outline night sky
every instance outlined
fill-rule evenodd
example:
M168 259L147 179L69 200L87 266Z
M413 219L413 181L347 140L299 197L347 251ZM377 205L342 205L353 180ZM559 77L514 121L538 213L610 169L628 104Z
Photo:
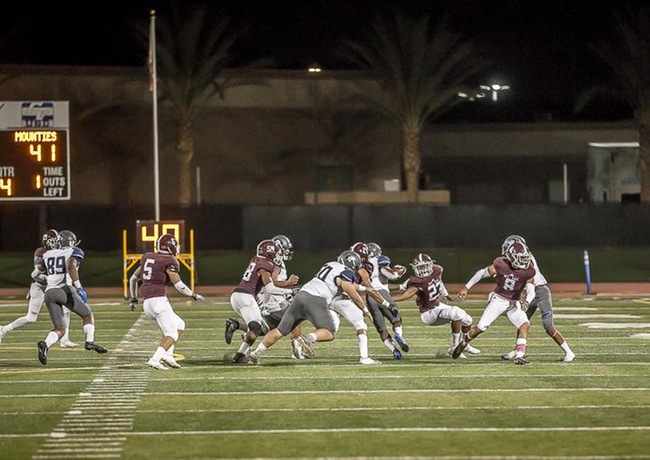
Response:
M454 26L466 36L489 47L494 65L480 77L483 83L494 81L509 84L512 90L502 96L501 112L511 110L520 115L531 104L537 113L555 113L570 119L573 100L580 91L607 78L607 69L589 48L592 43L612 39L614 13L645 3L638 0L593 0L449 0L445 1L399 0L390 1L322 0L223 0L209 2L213 10L225 12L236 26L247 26L249 31L237 47L237 59L272 58L276 63L275 67L285 69L303 69L316 62L326 69L345 69L347 64L337 61L334 52L342 38L358 38L375 15L397 10L416 15L425 13L436 19L446 11L451 12ZM0 64L90 65L95 66L144 66L146 53L131 34L134 21L148 23L150 8L156 8L158 18L167 13L170 1L61 1L50 4L13 3L13 12L4 11L0 18ZM621 105L606 103L592 109L591 117L619 118L629 115Z

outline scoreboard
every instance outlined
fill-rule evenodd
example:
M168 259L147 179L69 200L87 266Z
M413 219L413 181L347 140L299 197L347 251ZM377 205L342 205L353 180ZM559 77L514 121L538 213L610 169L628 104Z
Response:
M0 102L0 201L49 200L70 200L69 112L68 102L52 101Z

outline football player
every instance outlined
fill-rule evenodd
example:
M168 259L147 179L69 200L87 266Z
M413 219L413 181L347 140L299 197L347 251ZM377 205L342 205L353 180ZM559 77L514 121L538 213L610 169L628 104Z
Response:
M174 310L166 294L166 285L173 285L178 292L195 300L204 300L203 296L193 291L185 285L180 276L180 265L177 257L180 252L180 244L172 234L163 234L158 239L155 246L155 252L147 252L142 256L139 265L130 278L129 283L131 299L130 306L133 311L138 301L138 286L141 282L140 291L143 296L143 311L148 318L157 322L163 336L157 348L147 364L151 367L158 370L167 370L181 367L174 356L174 348L185 329L185 322Z
M33 278L27 297L29 301L27 314L18 318L5 326L0 326L0 343L6 334L27 324L36 322L44 301L44 294L47 283L47 280L44 273L36 268L41 263L43 254L49 249L53 249L58 235L57 231L53 229L47 229L42 236L42 245L35 250L34 255L34 269L31 275ZM62 348L74 348L79 345L69 340L70 310L64 307L63 312L64 333L59 342Z
M278 287L273 284L273 275L276 270L276 259L281 249L272 239L265 239L258 244L256 252L244 272L239 284L231 294L230 299L231 308L243 319L243 324L236 320L229 318L226 323L225 341L230 344L235 330L240 329L245 331L241 345L231 361L236 364L245 364L247 360L247 355L257 338L265 333L264 322L257 300L262 288L267 285L267 292L284 295L292 293L292 289Z
M452 358L457 359L463 353L470 341L486 331L491 324L501 315L506 314L510 322L517 328L518 334L516 350L513 362L517 365L525 365L530 363L525 357L529 324L529 320L525 313L535 294L533 281L536 271L531 261L531 255L526 245L520 242L516 242L509 246L504 255L497 257L491 265L477 271L461 290L458 295L461 300L465 299L470 288L483 278L488 276L495 277L496 285L488 298L488 303L477 325L472 326L464 338L452 352ZM526 294L525 301L521 302L520 298L525 288Z
M294 325L299 324L305 320L309 320L316 327L313 332L300 336L298 340L306 357L313 354L313 343L318 342L334 341L336 331L334 322L329 312L328 306L340 291L344 291L364 314L370 314L364 300L358 293L359 285L355 283L357 275L356 271L361 267L361 261L358 255L352 251L346 250L340 254L337 260L325 263L313 278L300 288L294 297L278 326L267 333L261 343L250 353L249 363L258 364L263 353L283 337L289 334Z
M87 304L87 294L79 279L79 269L81 262L84 258L84 252L78 247L79 241L74 233L68 230L62 230L57 236L53 248L46 251L37 267L39 271L45 274L47 283L44 296L44 302L48 309L54 328L49 332L44 340L37 343L39 361L45 366L48 360L47 353L50 347L64 335L65 327L63 316L63 310L67 308L82 318L83 328L85 335L85 349L99 353L106 353L107 349L94 342L95 330L94 317L90 308Z
M461 334L469 331L472 324L472 317L459 307L446 304L452 300L442 280L443 267L435 262L428 254L420 253L414 259L411 264L414 274L401 286L402 292L394 295L393 299L398 302L410 299L415 296L420 315L421 321L428 326L436 326L450 323L451 329L451 345L448 351L450 355L461 341ZM468 344L464 351L473 354L480 354L479 350ZM464 352L458 356L465 359Z
M380 271L379 260L381 249L376 243L369 243L374 246L372 254L368 244L358 241L349 248L361 256L362 266L359 271L360 283L367 288L366 300L373 319L373 324L385 346L390 350L396 360L402 360L402 354L388 331L385 319L389 321L393 330L395 339L405 353L409 351L409 345L403 337L402 319L396 304L392 299L387 289L378 290L374 287L372 279L378 269ZM386 258L387 262L391 260Z
M542 323L546 332L565 353L563 357L560 361L565 362L570 362L574 361L576 356L562 335L554 326L552 300L552 295L546 279L541 272L533 254L531 252L531 262L536 271L533 281L535 288L535 296L526 312L529 321L539 307L541 313ZM518 235L509 235L504 241L502 245L502 254L505 254L509 246L515 242L519 242L526 245L524 238ZM516 345L515 349L502 355L502 359L507 360L514 359L516 351Z

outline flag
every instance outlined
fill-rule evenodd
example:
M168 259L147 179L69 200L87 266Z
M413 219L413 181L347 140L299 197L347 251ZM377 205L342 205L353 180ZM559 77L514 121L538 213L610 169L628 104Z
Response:
M149 74L149 90L154 92L154 86L156 79L156 56L155 23L155 11L151 9L150 20L149 45L148 58L147 62Z

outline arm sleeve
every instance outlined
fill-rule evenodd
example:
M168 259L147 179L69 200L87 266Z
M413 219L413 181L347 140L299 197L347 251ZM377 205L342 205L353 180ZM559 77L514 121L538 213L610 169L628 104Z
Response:
M141 279L134 274L130 277L129 282L129 287L131 298L137 298L138 290L138 284L140 280Z
M449 293L446 287L442 281L440 283L440 293L445 297L449 297Z
M465 285L465 286L468 290L482 279L487 278L491 276L488 271L487 267L486 267L477 271L470 279Z
M533 283L526 283L525 288L526 292L526 296L525 300L529 305L535 296L535 287Z
M193 297L195 295L194 294L191 289L188 288L182 280L180 280L174 284L174 286L177 290L180 293L184 295L189 297Z
M271 294L275 294L284 295L292 293L293 290L288 288L282 288L277 286L272 282L267 283L264 287L267 293Z
M46 284L47 283L47 279L44 273L40 271L36 266L31 274L32 279L38 283L42 284Z

